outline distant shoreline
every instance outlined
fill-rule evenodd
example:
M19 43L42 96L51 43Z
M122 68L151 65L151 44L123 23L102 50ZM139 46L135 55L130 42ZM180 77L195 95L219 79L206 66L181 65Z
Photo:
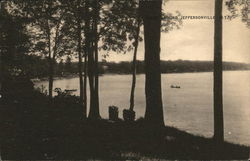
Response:
M214 71L212 71L187 71L183 72L165 72L160 74L179 74L196 73L209 73ZM70 74L72 75L62 76L56 76L55 75L54 80L58 80L69 79L77 78L79 77L78 74ZM39 82L44 82L48 81L48 78L46 77L42 77L44 78L34 78L30 80L34 83ZM99 76L110 75L108 76L113 75L133 75L130 73L104 73ZM250 71L250 69L243 69L239 70L223 70L223 72L236 71ZM138 73L135 75L143 75L146 73Z
M182 60L178 60L176 61L161 61L161 70L162 74L167 73L165 74L174 73L182 73L211 72L213 71L213 67L214 65L213 61L196 61ZM104 62L99 62L98 69L100 75L127 75L132 73L132 66L131 61L125 61L117 63L115 62L110 62L102 61ZM60 63L55 64L55 70L54 72L55 80L62 79L66 79L71 78L78 77L78 63L73 61L70 65L65 63ZM250 64L233 62L223 62L223 70L226 71L250 70ZM32 80L36 82L39 81L47 81L48 73L48 71L43 68L39 68L36 70L40 72L30 73ZM136 70L137 74L141 74L145 73L145 65L144 61L137 61L136 64ZM81 70L84 71L84 69ZM83 65L84 67L84 62Z

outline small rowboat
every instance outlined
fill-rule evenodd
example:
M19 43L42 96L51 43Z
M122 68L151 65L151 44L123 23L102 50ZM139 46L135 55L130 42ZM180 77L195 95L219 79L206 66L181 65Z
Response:
M172 85L169 87L174 88L180 88L182 87L178 86L174 85L176 86Z
M76 92L78 90L76 89L69 89L71 90L67 89L69 90L65 89L65 92Z

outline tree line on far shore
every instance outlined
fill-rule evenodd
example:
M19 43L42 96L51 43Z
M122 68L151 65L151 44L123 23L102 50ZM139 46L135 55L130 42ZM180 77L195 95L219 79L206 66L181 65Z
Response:
M176 73L195 72L212 72L213 70L213 61L196 61L182 60L178 60L176 61L161 61L161 72L164 73ZM132 63L128 61L116 62L108 62L104 61L106 62L100 62L99 65L99 73L102 74L131 74L132 69L131 64ZM72 74L77 73L77 63L75 62L66 62L61 64L57 64L58 68L58 76L60 76L60 73ZM250 64L233 62L223 62L223 70L227 71L234 70L250 70ZM138 60L136 64L136 73L139 74L144 74L145 72L145 65L143 61Z
M176 73L197 72L213 72L213 61L201 61L179 60L174 61L161 61L161 73ZM25 59L30 63L23 64L23 68L29 73L30 78L43 78L48 77L48 64L46 60L42 59L38 56L32 55L27 55ZM103 61L98 63L98 68L99 74L131 74L132 69L131 62L127 61L117 62L111 62ZM69 57L64 61L56 62L54 71L56 77L65 77L79 74L78 73L78 62L73 62ZM223 70L225 71L246 70L250 70L250 64L234 62L223 62ZM136 63L136 68L137 74L145 74L144 62L139 60ZM84 66L84 61L82 65ZM84 70L84 67L81 69Z

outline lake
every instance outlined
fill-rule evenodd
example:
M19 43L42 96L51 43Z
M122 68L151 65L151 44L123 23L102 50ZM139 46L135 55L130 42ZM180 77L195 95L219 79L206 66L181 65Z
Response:
M207 137L212 137L213 133L213 72L206 72L204 73L189 73L167 74L162 74L162 88L164 111L164 119L166 125L175 127L193 134L201 135ZM223 73L224 108L225 140L236 143L250 145L250 71L227 71ZM129 108L129 101L132 75L105 75L100 77L100 113L103 118L108 118L108 106L114 105L119 107L120 117L122 116L122 110L125 108ZM145 81L144 75L138 75L135 94L135 109L137 118L144 116L145 110L144 80ZM79 79L77 78L70 79L54 80L54 88L69 89L79 89ZM36 87L43 85L47 88L48 84L47 82L36 82ZM169 87L172 85L177 85L181 87L180 89ZM79 95L79 90L73 94Z

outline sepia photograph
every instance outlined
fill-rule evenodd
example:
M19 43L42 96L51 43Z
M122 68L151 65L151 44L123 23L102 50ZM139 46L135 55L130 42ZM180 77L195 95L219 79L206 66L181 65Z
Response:
M137 160L246 160L250 160L250 16L250 0L0 0L0 160Z

